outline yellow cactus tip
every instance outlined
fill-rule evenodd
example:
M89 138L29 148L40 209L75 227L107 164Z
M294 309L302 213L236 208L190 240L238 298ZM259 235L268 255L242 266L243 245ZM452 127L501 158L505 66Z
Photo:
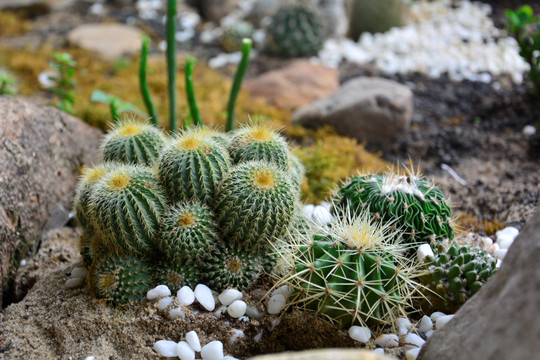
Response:
M190 150L197 149L201 144L202 143L199 137L194 135L187 135L182 138L178 141L177 146L180 149L186 150Z
M96 168L92 168L85 171L85 176L88 182L90 183L94 183L100 180L106 173L105 169L100 167Z
M116 276L113 274L105 274L98 277L98 288L105 292L106 292L113 289L116 285Z
M249 133L250 137L254 140L259 141L269 141L273 139L273 134L272 130L262 126L260 127L256 127L252 129Z
M275 182L275 177L273 173L267 170L264 170L257 173L254 178L254 184L259 188L270 188L274 186Z
M132 136L137 134L141 132L143 127L141 124L133 123L127 123L119 128L118 130L118 134L122 136Z
M131 179L127 174L123 173L116 173L110 178L109 183L110 188L114 190L120 190L126 187L129 183Z
M185 214L181 214L178 218L177 224L180 226L185 228L186 227L193 226L191 225L195 224L195 220L192 214L188 213L183 213Z
M228 269L232 272L236 272L240 271L241 267L241 263L239 259L235 256L229 259L228 258L226 265Z

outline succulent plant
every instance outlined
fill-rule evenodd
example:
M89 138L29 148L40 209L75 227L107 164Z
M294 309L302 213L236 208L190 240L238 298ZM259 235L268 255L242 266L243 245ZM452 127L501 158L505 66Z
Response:
M99 236L97 232L93 230L84 230L79 240L79 247L80 251L83 261L87 266L91 265L94 258L96 257L97 253L103 249L102 243Z
M152 285L153 281L151 264L137 256L129 254L117 254L109 253L95 258L89 270L88 281L90 289L96 298L106 300L111 302L115 305L123 304L130 300L137 300L143 298Z
M244 21L238 21L229 25L224 28L223 33L220 39L221 46L225 51L230 52L240 51L242 47L242 40L245 38L252 38L255 30L252 24L248 22Z
M158 233L161 218L167 207L167 203L164 192L160 188L159 183L151 168L139 165L120 165L114 169L108 172L101 180L96 183L90 199L90 212L104 246L113 251L123 251L147 255L156 249L156 237Z
M311 6L301 3L287 4L281 7L271 18L270 24L267 28L267 47L268 51L276 55L284 57L302 57L315 55L322 47L324 40L325 31L323 23L318 13Z
M406 174L389 172L383 175L365 175L353 177L340 187L334 199L333 213L341 217L348 212L353 215L368 209L375 220L391 223L402 231L405 239L413 248L422 243L441 243L444 239L453 240L454 232L451 209L444 194L430 182L423 178L411 173Z
M109 131L102 142L101 149L104 161L116 161L124 163L151 165L156 161L162 148L166 143L166 138L161 130L151 125L139 120L131 119L126 119L112 126L111 132Z
M230 165L230 159L226 149L208 136L204 136L196 132L188 132L174 140L164 149L158 161L158 171L160 180L166 190L171 202L198 200L204 203L209 203L215 196L217 185L228 172Z
M300 187L304 179L305 175L305 169L299 158L291 152L289 152L288 157L288 166L292 181L295 186Z
M436 252L435 258L429 257L425 258L425 274L419 278L421 283L426 286L424 293L425 297L429 300L432 310L448 313L453 313L482 287L497 270L496 265L497 261L494 257L478 248L463 245L453 242L449 246Z
M172 292L178 291L181 287L186 286L195 287L200 282L201 276L198 267L195 267L190 263L175 261L160 261L156 266L156 271L154 276L157 284L162 284L167 285Z

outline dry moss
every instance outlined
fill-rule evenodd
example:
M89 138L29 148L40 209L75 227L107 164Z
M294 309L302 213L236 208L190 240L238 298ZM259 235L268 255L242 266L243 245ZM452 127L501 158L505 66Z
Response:
M19 35L31 30L31 23L27 20L24 19L23 14L16 12L0 11L0 36L12 36Z
M488 235L493 235L499 230L503 229L506 225L496 219L490 220L466 213L458 213L455 221L458 228L460 228L464 231L474 232L477 233L482 232Z

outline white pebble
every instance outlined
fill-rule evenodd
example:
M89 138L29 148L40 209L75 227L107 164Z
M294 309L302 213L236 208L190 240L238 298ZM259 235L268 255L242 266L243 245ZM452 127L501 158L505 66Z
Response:
M399 344L399 339L397 335L393 334L385 334L378 336L375 340L375 344L380 346L383 347L397 347Z
M436 330L431 330L425 333L426 337L426 338L430 338L433 334L435 331Z
M440 329L446 325L454 316L455 315L446 315L439 317L436 321L436 329Z
M255 335L253 339L257 342L259 342L261 339L263 335L263 329L261 329L261 331Z
M419 330L425 333L433 329L433 322L429 316L424 315L420 321L419 326Z
M154 288L148 291L147 294L147 298L148 300L152 300L169 296L171 295L171 292L169 288L165 285L159 285Z
M188 286L183 286L182 288L178 290L177 294L177 298L181 305L187 306L192 304L195 300L195 296L193 290Z
M160 356L167 357L175 357L177 356L176 351L177 343L173 341L167 340L160 340L155 343L154 344L153 348Z
M65 286L68 288L76 288L82 286L84 283L84 279L82 278L70 278L65 282Z
M497 259L496 267L497 269L501 267L502 263L502 260L501 259Z
M194 360L195 358L195 352L189 344L185 341L181 341L177 344L176 349L176 356L177 356L182 360Z
M419 335L412 333L410 333L406 335L404 339L404 343L407 345L413 345L411 346L421 347L424 345L425 341L426 340L422 339Z
M225 289L218 297L218 298L221 303L222 304L227 306L231 304L236 300L240 300L243 296L242 292L241 292L236 289Z
M313 221L320 225L325 225L332 221L332 216L328 209L326 207L322 206L315 206L312 216Z
M170 320L174 320L181 317L181 318L185 318L185 315L182 308L181 307L177 307L170 310L169 309L168 316Z
M233 334L231 336L229 339L229 342L232 343L236 342L238 339L246 337L243 331L238 329L232 329Z
M95 357L93 356L89 356L84 359L85 360L95 360Z
M235 300L233 303L228 306L227 311L230 316L234 318L239 318L244 315L246 311L247 305L244 301L240 300Z
M511 235L507 234L502 234L497 237L497 242L499 245L501 249L509 249L512 244L513 244L515 237Z
M221 305L214 311L214 315L218 317L227 312L227 306L223 305Z
M195 331L191 331L187 333L185 337L187 342L192 348L194 350L198 352L201 351L201 346L199 338L196 332Z
M432 313L430 317L433 323L436 323L437 319L442 316L446 316L446 314L441 312L436 312Z
M498 249L494 251L493 256L498 259L503 260L505 257L508 251L507 249Z
M408 319L406 318L401 317L396 320L397 322L399 331L399 335L404 335L408 333L412 328L412 325Z
M312 204L308 204L303 207L303 212L306 217L310 219L311 219L315 206Z
M71 272L71 277L74 278L81 278L85 279L88 273L88 271L86 268L82 267L75 267Z
M213 295L211 291L206 285L202 284L198 284L195 289L194 293L195 297L200 304L207 310L212 312L215 308L215 301Z
M482 237L481 240L484 248L489 248L492 244L493 246L493 240L489 237Z
M384 349L382 348L375 348L373 351L373 353L375 353L379 355L384 355L385 353Z
M406 360L416 360L420 351L420 348L414 348L407 351L406 350L405 356Z
M510 226L508 227L506 227L496 232L497 239L500 235L509 235L514 237L515 238L519 234L519 230L517 228Z
M240 360L232 356L228 355L226 356L224 356L223 360Z
M366 327L356 326L352 326L349 330L348 332L350 337L354 340L364 344L368 342L371 337L371 333L370 329Z
M535 135L536 131L536 128L534 126L530 125L527 125L523 127L522 131L524 135L529 136Z
M261 319L263 315L256 307L249 305L248 305L246 309L246 313L245 314L251 318L256 319L254 320L259 320Z
M26 259L22 259L20 263L20 266L25 266L27 264L27 260Z
M280 294L276 294L272 296L271 296L268 303L268 313L273 315L278 314L280 313L285 306L286 302L285 296L284 296Z
M160 299L157 303L156 305L159 310L162 311L168 307L172 302L173 298L169 296L170 297L165 297Z
M284 285L280 287L273 291L271 295L281 294L282 295L287 299L293 292L295 290L290 286L288 285Z
M433 259L434 257L434 253L429 244L422 244L417 250L417 258L419 263L422 264L425 262L426 258L430 258Z
M223 349L223 344L219 341L212 341L204 346L201 351L201 355L203 360L221 360L224 358Z

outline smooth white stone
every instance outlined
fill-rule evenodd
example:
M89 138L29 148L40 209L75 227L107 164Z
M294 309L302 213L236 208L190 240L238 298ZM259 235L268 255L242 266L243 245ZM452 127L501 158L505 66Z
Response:
M536 128L534 126L530 125L523 126L522 133L527 136L532 136L536 134Z
M430 338L433 334L435 331L436 330L431 330L425 333L425 334L427 338Z
M195 295L192 289L188 286L184 286L178 290L177 294L177 298L181 305L183 305L187 306L192 304L195 300Z
M313 210L314 212L315 206L312 204L308 204L303 207L303 212L306 217L311 219L311 218L313 214Z
M245 313L247 308L247 304L244 301L240 300L235 300L234 302L227 307L227 311L230 316L234 318L238 318L242 317Z
M285 296L284 296L280 294L276 294L276 295L271 296L268 303L268 313L273 315L278 314L282 311L285 306L286 302Z
M424 315L420 321L419 324L419 330L425 333L433 329L433 322L429 316Z
M201 346L199 338L196 332L194 331L190 331L185 335L187 343L192 347L192 349L198 352L201 351Z
M221 360L224 358L223 349L223 344L219 341L213 341L202 347L201 354L203 360Z
M213 295L211 291L206 285L202 284L198 284L195 289L194 293L197 300L205 309L209 311L213 311L215 308L215 301Z
M426 340L422 339L419 335L412 333L410 333L405 336L404 341L405 344L414 346L421 347L424 345L425 341Z
M229 355L225 355L227 356L224 356L223 360L239 360L239 359Z
M498 259L503 260L504 260L505 257L508 251L507 249L498 249L494 251L493 256Z
M172 297L164 297L159 300L156 305L159 310L162 311L165 309L172 303L173 299Z
M281 294L282 295L287 299L294 291L294 289L288 285L284 285L274 290L271 295Z
M70 278L65 282L65 286L68 288L75 288L79 287L83 285L85 279L81 278Z
M240 300L243 296L242 292L241 292L236 289L225 289L218 297L218 298L221 303L222 304L227 306L231 304L236 300Z
M245 337L245 333L241 330L237 329L232 329L232 331L233 333L229 339L229 342L232 343L236 342L238 339L243 338Z
M416 360L421 349L419 348L415 348L408 350L405 352L405 356L406 360Z
M366 327L356 326L352 326L349 330L348 332L350 337L354 340L364 344L368 342L371 337L371 333L370 329Z
M259 342L261 339L263 335L263 329L261 329L261 331L255 335L253 339L257 342Z
M325 225L331 222L332 220L332 216L330 212L323 206L315 206L312 216L313 221L320 225Z
M397 347L399 344L399 339L397 335L393 334L382 334L384 335L379 335L375 340L375 344L380 346L383 347Z
M254 306L248 305L246 309L246 311L245 315L256 320L260 320L263 316L262 312L261 312L256 308Z
M85 360L95 360L95 357L93 356L89 356L84 359Z
M74 278L81 278L85 279L88 274L88 270L86 268L82 267L75 267L71 272L71 277ZM22 265L22 262L21 263Z
M160 356L167 357L175 357L177 356L176 351L177 343L173 341L167 340L160 340L155 343L154 342L153 348Z
M325 201L322 201L320 205L324 207L329 211L331 210L331 206L332 206L329 202Z
M482 237L481 240L484 248L488 248L492 246L493 244L493 240L489 237Z
M434 254L429 244L422 244L417 250L417 258L419 263L423 264L426 259L426 258L430 257L430 258L434 259Z
M165 285L159 285L154 288L148 291L147 294L147 298L148 300L152 300L169 296L171 295L171 292L169 288Z
M26 259L22 259L20 263L20 266L25 266L27 264L27 260Z
M406 318L401 317L396 320L397 321L399 332L398 330L399 335L404 335L408 333L412 328L412 325L408 319Z
M436 323L437 319L442 316L446 316L446 314L441 312L436 312L432 313L430 317L433 323Z
M515 238L516 237L509 234L502 234L498 236L497 237L497 242L499 245L501 249L509 249L512 244L513 244Z
M502 261L501 259L497 259L496 267L497 269L500 268L501 264L502 266Z
M384 349L382 348L375 348L373 351L373 353L375 353L379 355L384 355L385 353Z
M191 346L185 341L180 341L177 345L176 349L176 353L178 357L182 360L194 360L195 358L195 352Z
M219 317L220 316L226 312L227 312L227 306L223 305L221 305L214 311L214 315Z
M177 307L177 308L170 309L168 313L168 316L170 320L174 320L181 317L182 318L184 319L185 317L185 313L184 313L182 308L181 307Z
M500 235L504 235L503 234L512 236L515 238L519 234L519 230L516 228L512 226L508 226L510 227L506 227L496 232L497 239Z
M440 329L446 325L454 316L455 315L447 315L437 318L436 323L436 329Z

